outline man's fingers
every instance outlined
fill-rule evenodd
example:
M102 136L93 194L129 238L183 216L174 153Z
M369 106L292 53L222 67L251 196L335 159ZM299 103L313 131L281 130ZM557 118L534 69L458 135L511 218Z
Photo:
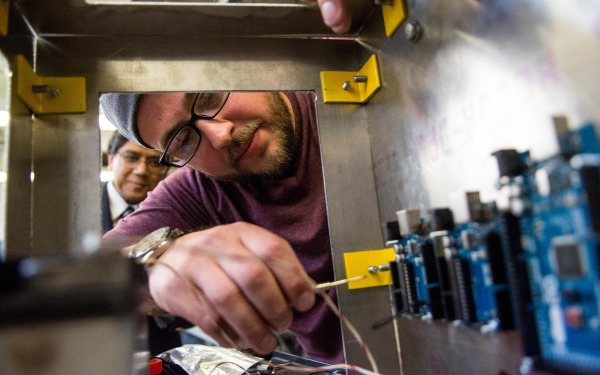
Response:
M215 296L215 299L223 299L223 305L229 298L233 304L237 302L235 294L237 290L244 295L238 297L252 301L253 307L269 326L276 331L281 331L287 329L291 325L292 319L292 314L287 297L283 294L278 282L271 271L262 260L255 258L249 258L242 262L233 262L223 259L219 263L227 275L231 278L229 287L232 294L231 296L223 295L219 296Z
M174 268L163 262L159 262L151 269L150 290L153 291L152 296L157 304L164 310L185 319L190 322L199 327L212 338L220 344L226 346L233 345L239 341L239 337L235 331L229 327L227 323L220 319L218 315L207 302L205 297L201 291L192 287L192 284L182 278Z
M268 320L270 313L268 308L279 304L285 306L285 300L281 294L270 285L266 286L267 290L271 290L272 304L265 303L263 296L250 296L239 286L235 276L231 271L236 271L236 266L225 272L220 264L208 264L204 266L198 266L197 271L193 276L193 283L204 290L204 295L221 319L237 332L240 339L239 344L246 344L252 346L257 353L266 354L272 352L278 343L269 326L275 325ZM283 321L285 325L289 325L288 320L291 324L291 311L284 311L280 313L283 317L276 316L271 319L275 321ZM247 273L247 267L237 273L241 275ZM283 324L279 322L275 324Z
M324 23L336 33L344 33L349 30L352 22L351 15L345 1L343 0L318 0L319 7L321 12Z
M252 232L258 229L258 231L263 229L253 226L245 226L239 229L246 232L241 236L244 246L251 250L258 257L268 265L270 271L274 276L280 288L283 292L290 304L300 311L307 311L315 304L315 294L308 276L288 243L279 237L271 233L262 234L258 236Z
M189 254L199 255L203 253L201 258L194 257L178 266L189 268L191 262L199 263L190 270L198 286L218 304L231 306L244 302L252 306L270 327L275 330L283 330L290 327L292 319L290 300L294 306L298 304L296 295L305 292L312 292L312 287L302 267L288 243L280 237L257 226L242 222L214 228L214 232L223 231L222 235L214 235L206 244L198 244L196 237L180 238L179 243L190 248ZM315 301L309 300L300 304L303 309L309 309ZM214 285L219 285L219 294L212 294ZM268 262L263 258L270 256L278 262ZM217 250L204 250L208 246ZM214 279L205 277L211 274ZM198 271L199 266L205 271ZM201 259L209 258L210 262ZM224 310L220 314L228 314Z
M210 244L220 250L205 250L196 236L183 237L160 259L162 263L178 273L180 285L167 285L166 275L153 270L151 280L160 280L150 287L164 291L170 290L174 293L154 293L158 304L159 295L168 294L162 298L168 304L168 308L197 325L211 336L215 331L215 320L218 324L225 323L236 333L236 344L252 346L257 353L268 354L276 348L277 341L271 329L279 330L288 328L292 319L292 313L286 298L281 291L277 282L268 267L256 256L243 247L240 240L232 240L232 235L211 239ZM190 306L172 300L185 297L176 294L178 289L185 288L197 294L191 296L197 299L201 295L202 306L195 306L201 313L194 312ZM208 309L212 312L212 321L205 316ZM179 280L169 281L176 284ZM222 342L215 336L216 341Z
M157 290L170 292L164 294L160 292L153 295L158 305L166 311L174 311L179 316L199 327L207 334L221 345L239 347L249 345L259 354L269 354L278 346L276 338L259 316L246 302L236 302L236 297L228 297L236 294L230 287L222 284L228 284L228 278L220 279L217 272L210 272L205 276L213 281L221 282L222 287L208 289L209 293L205 293L195 285L195 280L184 280L178 275L172 276L174 268L163 262L158 262L152 270L152 274L162 285ZM212 270L218 269L219 265L214 264ZM198 274L205 274L202 269L198 269Z
M260 227L247 223L241 222L220 226L180 237L153 268L150 273L150 288L152 296L160 307L197 325L221 344L229 345L223 332L230 332L236 343L251 345L257 353L266 354L275 349L277 342L272 330L283 330L290 327L293 317L291 306L301 311L311 309L315 302L315 295L312 284L288 242L282 238Z

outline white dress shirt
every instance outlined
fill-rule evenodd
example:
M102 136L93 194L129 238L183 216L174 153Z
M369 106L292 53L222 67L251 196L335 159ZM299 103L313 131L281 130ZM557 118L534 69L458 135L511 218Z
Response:
M121 217L121 214L130 206L134 207L134 209L137 209L138 205L131 205L127 203L123 197L119 194L114 185L112 180L107 183L107 191L109 200L109 204L113 226L116 224Z

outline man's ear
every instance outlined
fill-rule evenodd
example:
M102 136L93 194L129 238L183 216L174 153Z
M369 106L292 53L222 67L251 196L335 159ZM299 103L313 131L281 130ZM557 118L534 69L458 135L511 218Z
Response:
M107 167L110 169L112 169L112 164L114 155L110 154L108 154L107 157Z

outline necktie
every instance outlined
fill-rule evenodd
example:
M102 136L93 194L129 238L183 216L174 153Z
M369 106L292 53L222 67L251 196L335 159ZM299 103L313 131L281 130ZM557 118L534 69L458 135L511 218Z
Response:
M119 217L119 219L125 218L127 216L132 213L135 209L133 206L128 206L121 214Z

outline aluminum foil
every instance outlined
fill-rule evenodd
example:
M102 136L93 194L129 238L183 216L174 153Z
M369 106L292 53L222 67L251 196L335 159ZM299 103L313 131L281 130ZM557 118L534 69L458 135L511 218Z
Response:
M195 344L187 344L162 353L159 357L166 361L169 361L178 365L190 375L227 375L244 374L253 366L262 360L261 358L252 356L241 352L235 349Z

